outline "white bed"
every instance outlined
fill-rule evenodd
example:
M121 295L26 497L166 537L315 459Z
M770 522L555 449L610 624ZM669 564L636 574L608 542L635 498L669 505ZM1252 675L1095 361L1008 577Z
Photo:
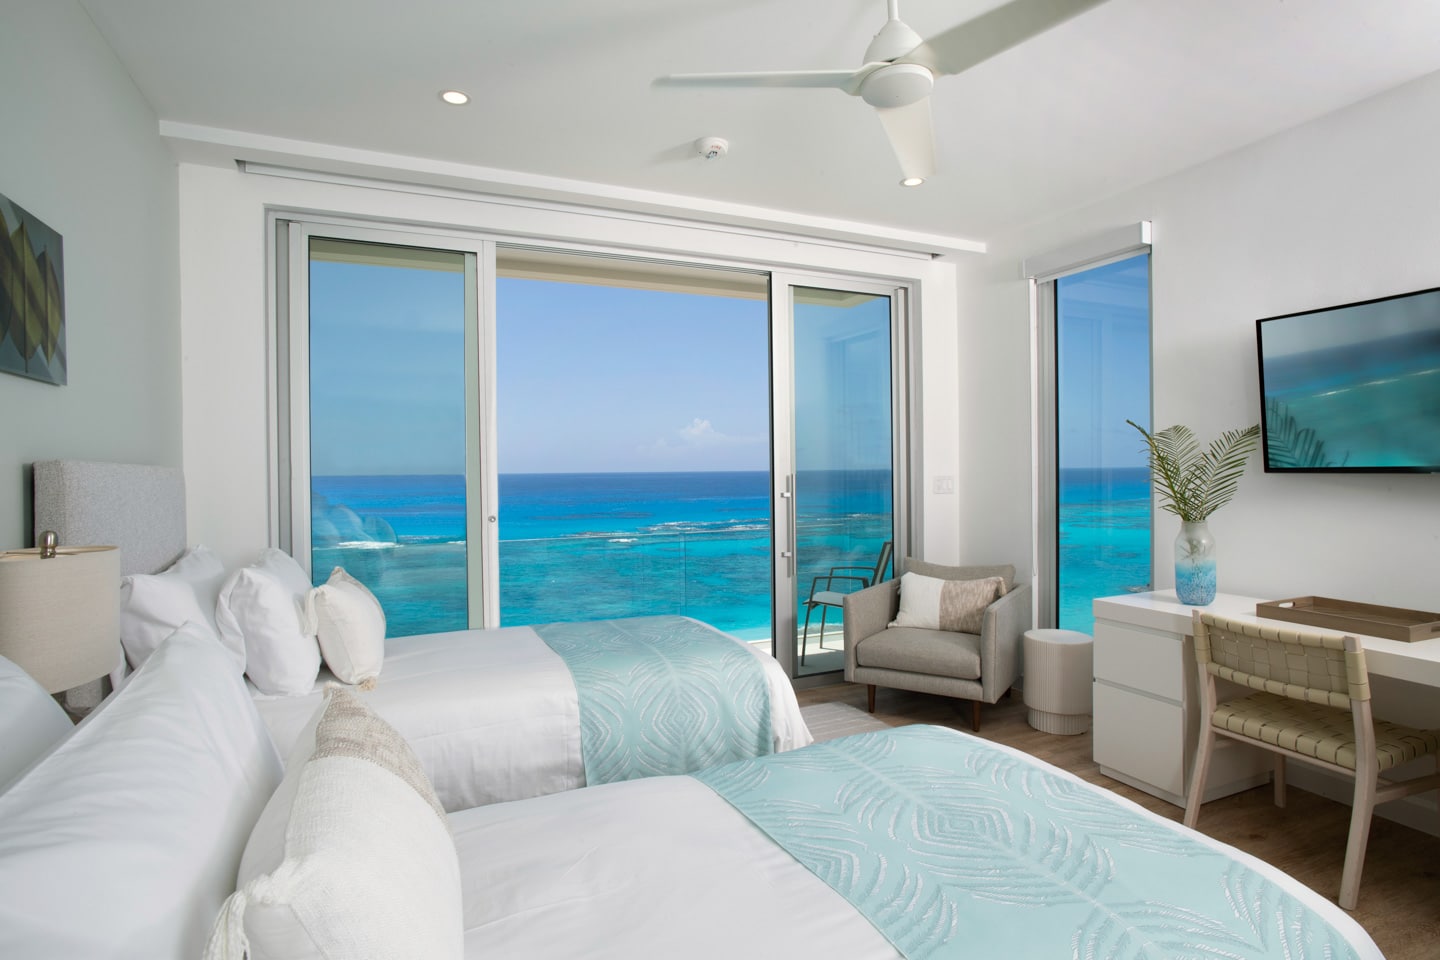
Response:
M383 667L374 688L360 694L414 745L447 811L493 802L525 798L586 785L577 684L563 659L526 626L386 639ZM62 543L105 543L120 548L123 575L158 574L187 549L183 478L178 469L117 463L46 461L35 463L35 526L57 531ZM752 645L727 637L755 657L768 692L772 750L789 750L812 742L790 682L773 657ZM265 722L283 756L320 700L322 689L335 678L323 668L307 694L271 697L249 684ZM672 762L666 772L684 772L691 767Z
M188 626L166 641L118 693L0 795L0 957L196 958L209 941L208 958L272 957L603 958L825 957L829 960L964 957L1244 958L1248 960L1382 960L1371 938L1338 907L1273 868L1023 754L948 729L915 727L839 740L682 776L627 781L440 815L417 765L374 737L353 736L359 751L336 756L309 724L284 770L247 691L218 646ZM885 845L896 832L911 838L911 859L891 858ZM1149 888L1172 888L1177 879L1198 892L1180 903ZM777 821L810 830L799 841L776 836ZM922 764L899 750L942 748Z
M418 754L446 810L458 810L498 801L521 799L585 786L578 693L565 662L530 627L504 627L398 638L388 642L383 672L376 688L358 694L406 737ZM812 742L790 682L772 656L736 640L761 663L770 696L773 748L777 753ZM323 669L312 693L297 697L266 697L249 685L265 723L282 754L287 754L320 702L330 674Z

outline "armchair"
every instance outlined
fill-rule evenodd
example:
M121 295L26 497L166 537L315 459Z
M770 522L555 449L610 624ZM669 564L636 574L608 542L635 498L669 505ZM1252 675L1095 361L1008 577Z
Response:
M876 685L972 700L972 730L980 730L980 703L995 703L1010 690L1021 673L1022 637L1032 624L1030 584L1014 584L1014 565L947 566L906 558L902 570L945 580L973 580L998 576L1004 580L1008 591L985 609L979 635L913 627L890 627L898 612L900 580L892 579L846 595L843 600L845 664L845 680L867 685L868 710L873 713Z

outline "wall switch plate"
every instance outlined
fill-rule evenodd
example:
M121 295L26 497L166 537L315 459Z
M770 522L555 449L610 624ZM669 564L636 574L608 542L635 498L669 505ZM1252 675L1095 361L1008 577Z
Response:
M943 495L955 494L955 481L953 476L937 476L933 478L933 493Z

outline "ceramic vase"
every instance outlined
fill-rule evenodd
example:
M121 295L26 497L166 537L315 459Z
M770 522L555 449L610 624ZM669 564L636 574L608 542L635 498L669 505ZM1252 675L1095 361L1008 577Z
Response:
M1212 602L1216 594L1215 542L1206 522L1202 521L1183 522L1174 544L1176 595L1181 602L1190 605L1205 605Z

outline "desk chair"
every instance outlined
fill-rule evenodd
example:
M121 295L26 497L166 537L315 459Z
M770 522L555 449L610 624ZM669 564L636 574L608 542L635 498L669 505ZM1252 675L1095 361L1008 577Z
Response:
M1296 760L1353 778L1355 784L1350 828L1338 902L1344 909L1355 909L1374 805L1427 790L1440 789L1440 771L1407 781L1389 781L1379 773L1425 756L1435 756L1440 750L1438 733L1374 720L1364 652L1356 638L1224 618L1194 611L1195 652L1202 678L1201 736L1184 817L1185 826L1195 827L1216 736L1224 736L1275 753L1274 790L1276 807L1286 802L1285 761ZM1217 704L1217 679L1230 681L1255 691Z
M843 609L843 601L846 594L881 582L890 563L893 550L893 542L887 540L882 546L877 560L873 567L866 565L846 565L832 566L827 574L814 577L809 596L804 602L806 611L800 648L800 663L804 665L808 642L808 631L812 612L817 606L821 608L820 635L819 646L824 649L824 634L828 610L832 608ZM836 589L837 581L849 589Z

